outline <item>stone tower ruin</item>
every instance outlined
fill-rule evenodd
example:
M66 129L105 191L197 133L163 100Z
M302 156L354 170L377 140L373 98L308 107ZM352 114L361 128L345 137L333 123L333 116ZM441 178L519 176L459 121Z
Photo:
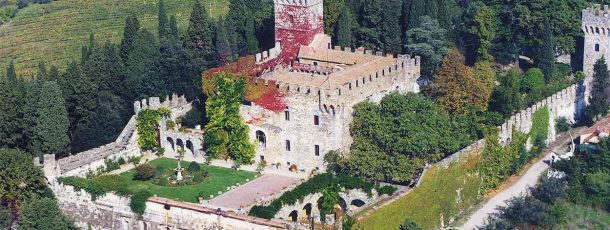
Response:
M607 63L610 56L610 11L607 5L602 6L597 4L592 7L584 9L582 12L582 30L585 34L584 41L583 70L586 76L593 76L593 66L598 59L605 57Z

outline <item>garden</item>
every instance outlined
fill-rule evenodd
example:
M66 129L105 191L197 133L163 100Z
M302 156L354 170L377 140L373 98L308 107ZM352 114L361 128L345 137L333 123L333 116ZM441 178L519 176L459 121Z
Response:
M137 168L117 175L104 175L87 178L70 177L60 178L60 182L64 184L73 186L78 189L83 189L92 195L94 199L108 192L114 191L119 194L135 194L141 191L147 191L154 195L180 201L196 203L199 198L210 199L229 190L231 186L238 186L259 177L259 174L252 172L199 164L182 161L181 166L189 166L181 172L183 179L177 180L177 175L175 171L177 167L178 161L173 159L163 158L159 158L144 164L140 164Z

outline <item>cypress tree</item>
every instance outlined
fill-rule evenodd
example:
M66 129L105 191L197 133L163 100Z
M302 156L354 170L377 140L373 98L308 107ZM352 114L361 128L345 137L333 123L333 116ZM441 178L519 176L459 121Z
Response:
M421 16L429 15L432 19L437 17L438 10L436 5L437 3L436 1L422 0L412 0L408 6L408 11L405 15L407 30L412 28L419 27L419 20Z
M0 147L7 147L12 148L17 147L20 137L21 129L19 121L20 117L19 110L19 101L23 98L20 94L18 85L19 81L15 80L10 80L0 75L0 143Z
M539 53L538 64L540 68L543 72L547 82L550 82L554 74L555 52L553 35L548 20L544 23L543 35L543 43L541 46Z
M42 80L46 80L47 78L47 70L44 62L42 61L40 61L38 65L38 71L36 77Z
M133 48L133 43L138 32L140 28L139 22L137 18L134 16L130 16L125 19L125 25L123 35L120 46L120 56L123 62L123 63L127 63L129 54Z
M254 54L258 52L258 49L259 43L256 37L255 32L255 28L254 21L250 16L249 19L244 23L246 23L245 30L245 35L247 51L250 54Z
M348 7L344 6L339 16L335 34L336 36L337 45L344 47L352 47L353 31L352 16L350 11Z
M168 20L167 15L164 4L163 0L159 0L158 5L159 5L158 18L158 27L159 39L164 38L165 38L168 33L169 35Z
M586 109L586 113L587 117L590 121L595 121L598 117L602 117L608 114L608 95L604 92L608 86L608 82L607 81L610 76L607 65L604 56L596 62L594 66L593 83L593 88L590 95L589 104Z
M58 80L59 74L59 69L54 65L52 65L49 72L49 79L52 80Z
M50 81L42 83L41 90L38 100L37 107L37 115L33 144L33 153L38 156L45 154L65 154L69 152L69 148L70 140L68 136L69 122L64 100L62 96L62 92L58 84L53 81Z
M179 38L179 33L178 29L175 15L172 15L170 18L170 31L173 39L178 40Z
M218 53L218 58L221 66L226 65L234 59L234 55L232 51L230 42L229 41L229 37L224 20L220 19L216 28L216 40L215 38L216 44L215 43L216 51L217 55Z
M380 38L381 34L380 32L380 28L382 24L382 15L384 11L381 0L374 0L365 2L363 6L362 23L362 28L358 31L360 45L370 49L376 49L381 47L381 43Z
M214 36L210 20L200 0L194 0L193 7L187 30L187 34L190 48L195 52L196 58L202 60L204 66L212 66L213 62L211 61L215 59L214 53L214 49L215 49L213 41Z
M7 79L10 81L15 81L17 78L16 69L15 71L14 61L11 59L7 68L6 75L7 73Z
M385 0L384 3L386 10L382 13L381 33L382 49L386 52L397 54L402 50L401 43L401 28L400 23L402 0Z
M37 107L40 94L42 90L41 85L42 81L37 79L33 79L28 82L24 82L23 88L23 92L24 98L21 104L20 113L22 116L21 124L23 136L22 142L20 144L21 147L28 150L29 153L34 153L33 148L33 141L35 136L36 130L36 123L38 115L37 112Z

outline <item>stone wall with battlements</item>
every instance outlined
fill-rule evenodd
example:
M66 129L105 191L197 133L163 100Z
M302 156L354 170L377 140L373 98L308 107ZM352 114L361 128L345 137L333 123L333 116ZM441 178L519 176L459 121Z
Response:
M582 11L582 25L581 29L584 34L583 73L584 72L586 76L592 76L594 65L600 58L605 57L609 70L610 68L610 64L609 60L610 54L610 9L608 5L602 6L596 3L595 5ZM607 87L606 93L610 94L610 87ZM588 99L589 96L589 91L586 91L585 94ZM585 80L593 80L590 78Z

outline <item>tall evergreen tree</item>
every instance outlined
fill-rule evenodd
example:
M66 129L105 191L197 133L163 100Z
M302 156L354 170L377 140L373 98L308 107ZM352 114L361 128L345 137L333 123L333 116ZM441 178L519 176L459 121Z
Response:
M362 19L362 26L358 32L358 37L359 45L371 49L377 49L381 47L381 37L380 29L380 25L382 25L382 15L385 10L382 5L382 0L373 0L364 2L363 8Z
M400 22L401 14L402 0L385 0L383 4L385 9L382 15L381 32L380 32L383 51L396 54L400 53L402 50L401 43L401 27Z
M164 84L161 80L156 78L159 75L154 73L155 62L159 56L159 45L153 34L145 29L141 29L134 42L134 47L129 56L129 60L126 66L126 81L127 89L130 89L131 98L139 99L140 98L146 98L150 96L160 96L164 89Z
M44 61L40 61L38 65L38 71L36 77L43 80L47 79L48 74L47 71Z
M59 74L59 69L54 65L52 65L49 72L49 79L52 80L58 80Z
M218 22L216 29L216 37L215 41L216 53L218 54L219 64L223 66L231 62L235 58L231 46L229 39L229 35L225 24L225 20L221 19Z
M606 61L604 57L602 57L596 62L594 66L593 83L593 88L590 95L589 104L586 109L587 118L593 121L597 120L600 116L602 117L608 114L608 96L605 92L608 86L608 77L610 77Z
M339 16L337 24L335 33L337 45L344 47L351 47L353 39L353 31L354 27L353 23L353 17L348 7L344 6Z
M17 78L17 76L15 68L13 59L11 59L7 68L6 75L7 79L10 81L15 81Z
M22 118L20 122L20 126L24 129L22 129L23 136L21 141L20 146L25 149L30 153L34 153L34 147L33 143L36 136L36 124L38 116L38 101L42 90L41 86L43 81L37 79L33 79L28 82L24 82L23 89L24 98L22 102L21 101L20 112Z
M178 40L179 38L179 32L177 24L176 17L177 16L173 15L170 18L170 22L169 26L170 30L170 33L172 37L172 39Z
M189 25L187 29L187 34L190 47L195 51L197 56L205 61L209 61L213 59L214 44L213 43L213 32L209 17L208 16L205 9L200 0L195 0L193 4L193 9L189 21ZM212 66L208 63L203 63L207 66Z
M68 136L69 122L68 115L60 86L54 81L43 82L37 105L37 115L34 139L32 144L33 146L33 153L39 156L43 154L64 154L69 153L69 148L70 140Z
M436 5L436 1L422 0L412 0L408 5L407 3L404 14L404 18L407 20L405 24L408 29L414 28L419 26L419 20L421 16L429 15L432 18L436 18L438 10Z
M0 101L0 147L16 148L19 143L21 130L19 119L20 119L19 108L19 102L22 98L22 96L18 86L19 81L15 80L10 80L0 75L0 98L2 98Z
M123 63L127 63L129 54L133 48L133 44L138 32L140 28L140 25L138 20L135 16L131 15L133 16L128 16L125 21L125 25L123 35L120 46L120 56L123 62Z
M544 25L544 29L542 35L543 36L542 43L537 56L538 65L543 72L546 80L548 83L552 79L554 74L555 54L555 48L553 36L550 24L547 19Z
M169 33L169 26L168 19L165 7L163 0L159 0L158 3L159 8L158 9L158 35L159 39L165 38Z
M252 54L258 53L258 49L259 43L256 37L255 32L255 27L253 19L250 17L248 18L250 19L245 22L245 37L246 41L247 53Z

